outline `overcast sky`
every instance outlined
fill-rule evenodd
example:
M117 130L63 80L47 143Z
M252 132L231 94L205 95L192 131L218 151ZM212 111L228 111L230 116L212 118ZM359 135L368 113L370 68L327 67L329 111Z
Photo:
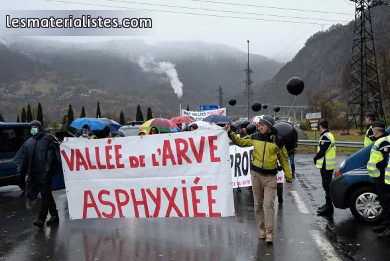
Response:
M247 40L250 40L250 52L260 54L284 62L290 59L303 47L305 42L310 36L319 31L328 29L332 24L345 24L354 19L354 3L348 0L284 0L274 1L252 0L135 0L50 0L1 0L1 9L6 10L109 10L144 9L155 10L147 12L148 16L153 19L154 35L145 37L147 42L165 41L200 41L222 43L247 51ZM113 37L52 37L57 40L82 41L111 40ZM282 20L291 22L271 21L264 20ZM291 9L300 9L300 11ZM232 16L241 18L232 18Z

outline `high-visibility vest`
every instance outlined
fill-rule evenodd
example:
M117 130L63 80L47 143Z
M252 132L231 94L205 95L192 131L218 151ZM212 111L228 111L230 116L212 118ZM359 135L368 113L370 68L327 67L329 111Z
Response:
M373 144L373 141L369 135L369 133L372 129L372 128L371 124L367 131L365 135L364 142L364 147L366 147L370 145L372 142Z
M326 166L325 165L326 170L334 170L336 166L336 148L334 136L330 132L326 132L321 136L319 141L319 145L317 148L317 154L320 150L320 146L322 142L330 142L331 144L328 148L325 154L325 156L317 160L316 165L317 168L321 169L323 165L324 160L325 158L325 162ZM330 141L322 141L322 139L325 135L329 140Z
M374 178L378 178L380 175L380 171L376 166L377 163L382 161L383 160L384 160L383 156L380 150L380 147L381 143L385 141L390 142L390 137L388 136L387 136L379 139L375 142L371 150L370 154L370 158L367 165L368 174L372 177Z
M390 156L388 162L388 163L385 173L385 184L386 184L390 185Z

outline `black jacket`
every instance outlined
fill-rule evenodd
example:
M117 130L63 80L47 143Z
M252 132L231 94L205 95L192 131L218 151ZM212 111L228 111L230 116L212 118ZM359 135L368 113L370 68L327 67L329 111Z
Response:
M39 126L40 132L35 135L25 142L19 150L14 160L17 166L17 173L27 173L26 188L26 194L29 193L29 190L38 184L43 184L51 180L52 177L56 172L61 163L58 146L58 142L53 135L45 133L43 126Z

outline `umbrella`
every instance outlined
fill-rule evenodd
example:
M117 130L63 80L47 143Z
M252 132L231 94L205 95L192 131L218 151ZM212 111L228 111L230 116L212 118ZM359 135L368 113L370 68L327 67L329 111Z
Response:
M142 130L146 128L147 127L153 127L166 128L179 129L179 127L175 123L168 119L162 118L155 118L147 121L138 128L141 130Z
M73 121L70 125L72 127L76 129L82 129L84 125L89 125L91 131L92 130L102 130L106 126L105 122L101 121L100 119L94 118L82 117L84 118L79 118Z
M203 126L207 126L211 124L209 122L201 121L195 121L193 122L191 124L190 123L188 127L189 127L193 124L195 124L199 127Z
M121 126L122 128L122 125L115 121L107 118L99 118L97 119L105 123L106 124L108 124L110 128L110 132L114 132L118 131Z
M174 117L170 119L173 122L178 125L184 123L194 122L193 121L195 120L191 117L190 119L190 117L182 116L177 116L179 117Z
M232 122L228 117L221 115L211 115L207 116L207 117L203 119L203 121L213 123L225 123L232 124Z
M252 118L251 117L251 121L255 123L259 123L261 121L259 120L263 118L263 115L259 115L261 116L256 116Z
M246 120L240 120L233 122L232 126L233 125L238 128L241 127L246 128L246 126L250 124L250 121Z
M307 136L299 127L295 126L294 126L298 134L298 139L303 140L307 140Z

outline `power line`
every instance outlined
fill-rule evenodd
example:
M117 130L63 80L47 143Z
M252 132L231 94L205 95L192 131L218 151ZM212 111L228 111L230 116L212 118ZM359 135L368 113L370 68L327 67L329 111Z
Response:
M215 12L229 13L236 14L252 15L261 16L268 16L272 17L289 18L307 20L320 20L332 22L347 22L349 21L344 21L328 19L315 18L311 18L299 16L278 15L274 14L265 14L250 12L246 12L227 10L222 10L206 8L191 7L183 6L172 5L160 4L144 3L132 1L118 0L105 0L107 1L117 3L139 4L141 5L154 6L163 7L176 8L192 10L208 11Z
M193 15L198 16L206 16L211 17L226 18L230 18L244 20L256 20L258 21L277 22L287 23L300 24L323 25L325 23L307 22L300 21L282 20L274 20L270 19L256 18L237 16L228 16L212 14L184 12L165 10L148 9L144 8L131 8L123 6L116 6L101 4L93 3L86 3L69 1L61 0L45 0L43 1L52 2L62 3L75 4L91 6L98 6L102 7L121 8L128 10L137 10L144 11L159 12L177 14ZM332 25L330 24L325 24L328 25Z
M246 4L230 2L223 2L207 0L192 0L190 1L197 2L209 3L218 4L228 5L239 6L251 7L260 8L264 8L282 10L296 11L303 12L313 12L318 13L333 14L346 15L353 16L353 14L338 12L333 12L316 10L312 10L293 8L289 8L270 6L264 6L260 5Z

